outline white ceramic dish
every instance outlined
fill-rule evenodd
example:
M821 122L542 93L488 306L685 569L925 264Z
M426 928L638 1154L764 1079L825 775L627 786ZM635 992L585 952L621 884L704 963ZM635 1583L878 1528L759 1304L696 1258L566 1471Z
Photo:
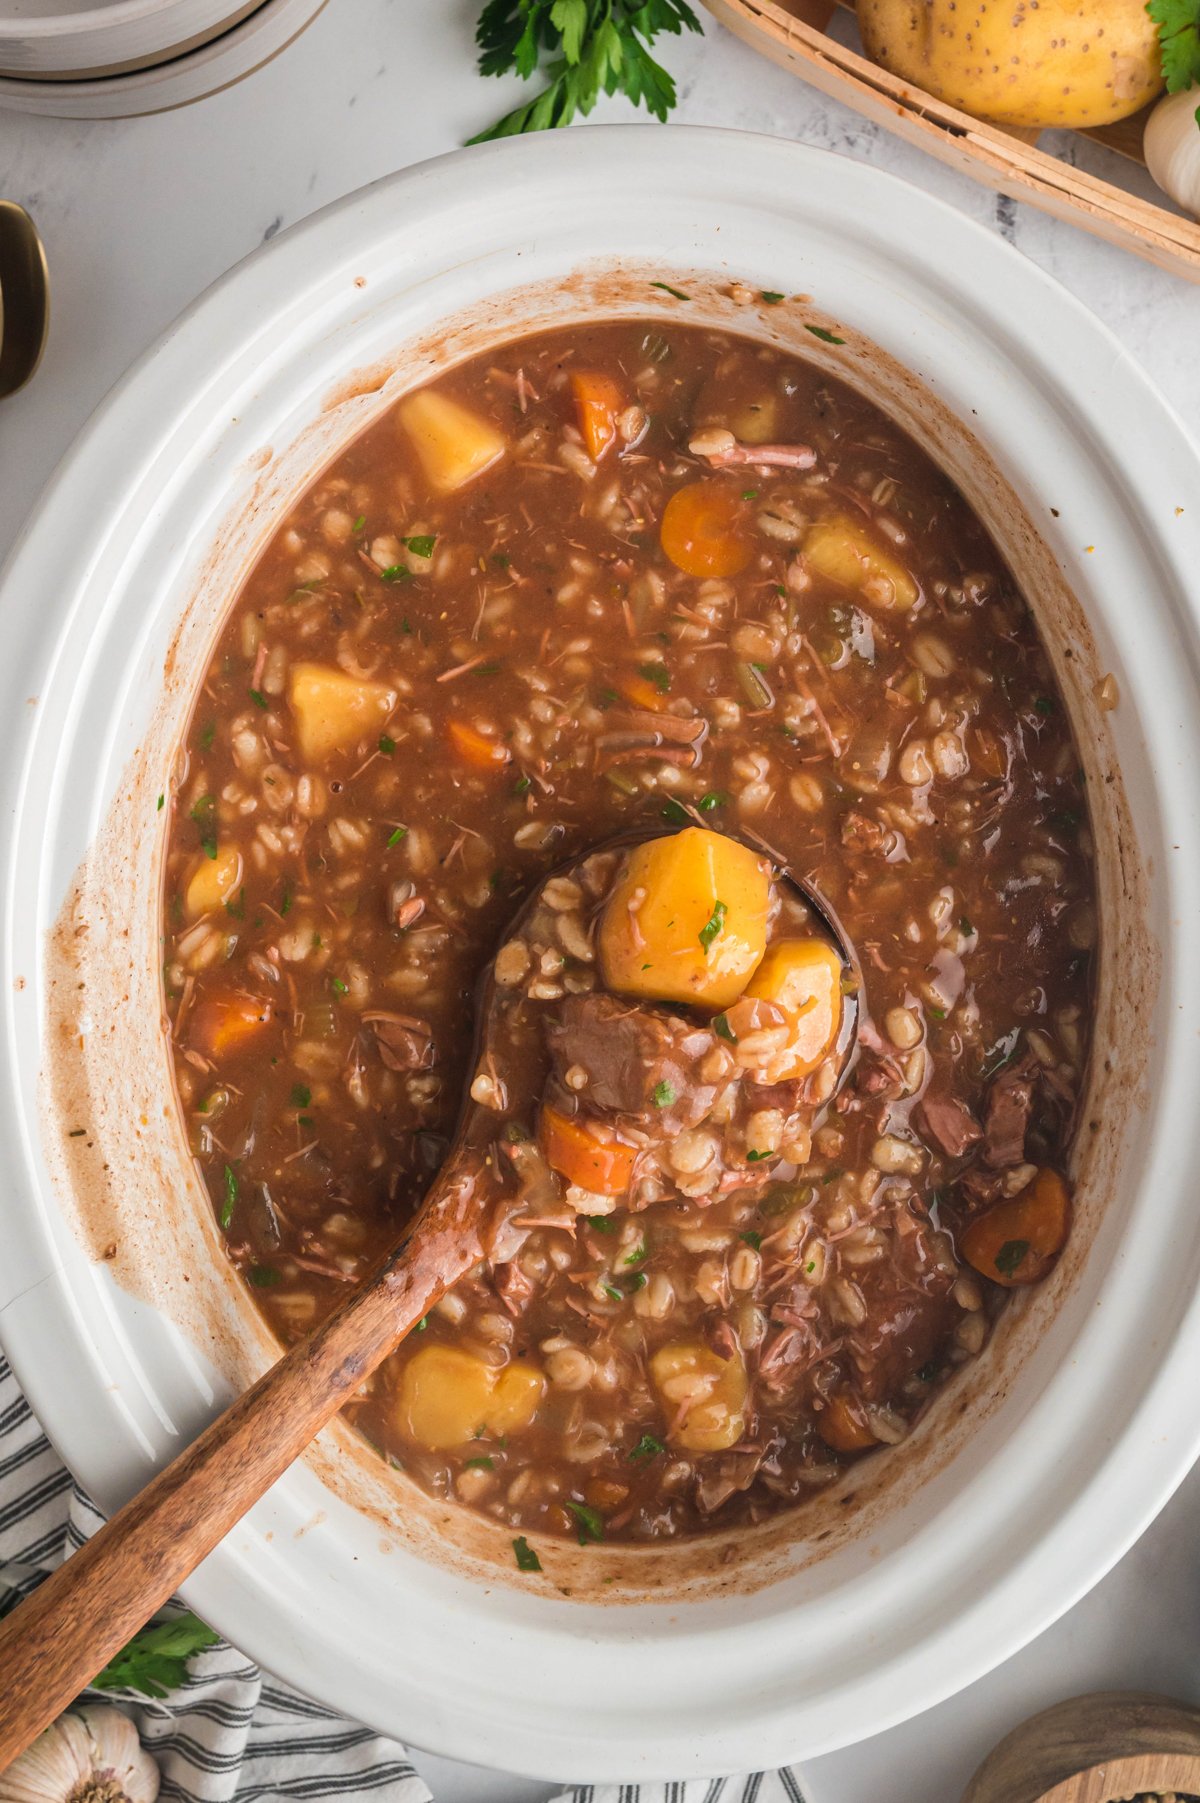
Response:
M285 49L322 9L327 0L258 0L253 6L233 0L174 0L193 19L194 29L162 46L162 38L182 29L182 18L160 19L156 8L130 0L129 42L159 43L160 48L137 55L117 55L117 39L105 50L101 40L92 43L86 54L102 58L94 75L80 74L87 64L37 66L26 72L0 74L0 109L63 118L124 118L171 110L195 102L240 81ZM126 12L124 4L96 10L97 19ZM0 69L16 68L11 53L0 57Z
M1200 1447L1193 1378L1200 1352L1200 1247L1191 1163L1200 954L1191 924L1200 878L1200 645L1186 593L1199 559L1197 453L1132 361L1080 306L1006 246L895 179L824 154L740 134L628 126L484 147L385 180L283 235L208 293L122 383L83 435L38 508L0 588L9 652L0 674L0 865L4 872L0 1333L38 1414L85 1486L112 1507L271 1354L260 1323L221 1265L210 1212L180 1151L158 1021L156 903L162 793L190 696L233 582L302 476L441 358L548 317L677 308L648 278L695 284L694 315L720 319L729 278L805 296L846 330L840 350L792 330L815 356L852 376L876 367L894 411L944 456L1035 590L1090 773L1102 859L1105 977L1076 1236L1054 1280L1007 1318L964 1421L935 1413L899 1463L860 1468L854 1526L820 1546L767 1534L728 1568L711 1552L683 1586L622 1608L562 1599L552 1579L576 1581L577 1553L534 1582L463 1543L455 1512L422 1503L335 1433L278 1485L187 1586L190 1603L269 1669L334 1706L434 1751L552 1778L603 1779L755 1769L832 1749L929 1706L1014 1652L1101 1576L1160 1507ZM737 323L765 333L805 315L800 306L742 310ZM1100 716L1090 690L1101 669L1118 673L1121 707ZM1096 660L1058 579L1081 595L1096 637ZM943 411L970 421L991 454L972 454ZM861 346L858 331L918 375L918 386Z
M21 78L57 77L66 78L91 77L144 66L208 41L254 9L257 0L108 0L101 4L70 4L60 0L0 0L0 72Z

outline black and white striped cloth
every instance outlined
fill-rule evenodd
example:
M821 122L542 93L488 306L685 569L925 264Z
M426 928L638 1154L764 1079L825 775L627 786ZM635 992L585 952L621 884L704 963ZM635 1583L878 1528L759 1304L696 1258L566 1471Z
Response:
M254 1803L261 1799L292 1798L317 1803L324 1798L370 1796L374 1803L430 1803L431 1793L401 1745L336 1716L276 1682L223 1641L191 1658L186 1683L163 1701L130 1692L96 1693L96 1700L118 1703L136 1722L144 1747L155 1756L162 1774L161 1797L169 1803ZM102 1524L102 1516L75 1483L43 1435L7 1363L0 1352L0 1615L27 1593ZM785 1770L746 1777L660 1784L574 1788L552 1803L806 1803L795 1773Z

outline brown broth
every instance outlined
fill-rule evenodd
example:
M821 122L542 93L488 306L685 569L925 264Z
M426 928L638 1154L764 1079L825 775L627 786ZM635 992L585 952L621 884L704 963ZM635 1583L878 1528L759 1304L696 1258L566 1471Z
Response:
M454 493L438 496L394 407L299 498L238 595L202 684L173 808L166 891L166 984L181 1108L233 1260L284 1342L301 1337L393 1241L440 1162L467 1080L474 986L520 902L549 869L617 831L692 816L711 828L755 832L830 898L854 941L864 970L862 1053L846 1087L767 1185L663 1200L534 1230L515 1257L458 1285L351 1411L363 1432L426 1487L527 1531L648 1539L752 1520L802 1499L866 1447L901 1438L947 1374L980 1351L1008 1286L1049 1268L1037 1225L999 1237L980 1273L963 1247L1065 1167L1087 1059L1095 915L1086 797L1065 710L1029 609L978 518L925 454L870 401L793 356L700 328L625 322L522 339L461 366L435 384L504 439L505 455ZM700 1347L745 1371L742 1431L730 1445L699 1450L653 1373L656 1352ZM443 1449L415 1442L404 1403L405 1368L437 1347L470 1353L481 1416L467 1439ZM296 666L317 665L364 682L361 725L332 750L304 752ZM662 550L666 499L698 482L725 526L698 556L730 574L688 574ZM585 450L572 376L612 384L609 443L594 463ZM549 993L587 975L552 938L531 948ZM754 446L812 447L811 468L756 465ZM874 561L845 563L848 521ZM751 461L721 467L729 431Z

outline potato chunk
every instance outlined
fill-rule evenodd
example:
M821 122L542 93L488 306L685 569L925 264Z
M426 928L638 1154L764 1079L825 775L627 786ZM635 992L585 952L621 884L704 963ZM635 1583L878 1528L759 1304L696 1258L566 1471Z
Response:
M692 827L633 847L601 917L597 942L604 985L619 993L646 999L688 1003L717 1012L737 1000L764 954L770 889L769 863L738 842L718 833Z
M426 477L436 490L446 495L462 487L501 458L507 449L507 441L491 423L443 393L426 389L409 396L399 404L400 419L418 455Z
M242 878L243 864L241 853L235 848L228 847L218 851L215 858L203 857L195 867L187 886L184 905L188 918L193 920L216 910L232 896Z
M915 604L919 592L915 579L899 560L878 541L861 520L847 513L835 513L817 520L809 530L803 544L804 557L814 572L842 586L858 590L867 602L888 610L906 611Z
M449 1450L471 1442L483 1430L497 1437L519 1430L531 1423L545 1392L545 1379L538 1369L516 1362L498 1371L467 1352L450 1346L432 1345L419 1351L404 1367L396 1404L396 1425L404 1437L431 1450Z
M739 1442L745 1430L745 1406L748 1388L745 1367L739 1355L725 1360L703 1343L682 1341L665 1344L650 1358L651 1376L666 1415L673 1424L668 1435L673 1444L693 1452L724 1451Z
M306 760L321 761L336 751L346 749L377 734L396 705L396 690L382 683L353 677L335 667L305 661L291 666L288 698L295 718L300 749Z
M778 1082L802 1078L818 1067L828 1055L836 1042L842 1016L841 965L836 952L825 940L814 938L780 940L768 950L746 989L747 995L772 1002L784 1010L790 1032L785 1057L772 1073Z

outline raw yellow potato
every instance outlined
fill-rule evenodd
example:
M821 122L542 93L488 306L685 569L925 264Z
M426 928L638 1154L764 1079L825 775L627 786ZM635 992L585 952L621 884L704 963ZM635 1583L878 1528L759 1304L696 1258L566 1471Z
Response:
M804 556L811 568L820 575L843 586L859 590L867 602L886 609L903 611L912 607L918 597L917 584L906 568L881 544L862 521L847 513L835 513L819 518L807 532L803 545Z
M487 469L504 454L508 443L491 423L437 390L424 390L409 396L399 404L400 418L432 486L443 494L453 492Z
M745 1430L745 1406L748 1386L744 1364L738 1355L725 1360L703 1343L679 1341L662 1346L650 1359L651 1375L666 1416L674 1422L686 1405L686 1411L668 1436L672 1443L694 1453L728 1450L741 1439Z
M516 1362L498 1371L463 1350L434 1344L418 1352L404 1367L396 1409L397 1426L404 1437L431 1450L448 1450L470 1442L484 1431L496 1437L521 1430L531 1422L545 1393L545 1379L539 1370Z
M289 680L289 702L296 720L299 745L304 758L318 762L336 750L347 748L377 734L396 705L396 691L388 685L351 676L335 667L306 662L292 665Z
M789 1029L786 1062L771 1073L779 1081L796 1080L810 1073L826 1058L836 1042L842 1017L841 962L832 947L820 938L780 940L769 949L748 985L746 995L775 1003L785 1011Z
M187 886L184 909L191 920L216 910L229 899L241 881L243 866L242 855L235 847L219 850L215 858L204 857L196 866Z
M606 986L619 993L648 999L683 1002L719 1011L737 1000L765 951L770 886L769 863L738 842L714 831L691 827L636 846L630 853L601 917L598 939L601 969Z
M1141 0L940 0L858 0L857 17L866 54L893 73L974 116L1021 128L1094 127L1128 117L1163 89L1157 32Z

